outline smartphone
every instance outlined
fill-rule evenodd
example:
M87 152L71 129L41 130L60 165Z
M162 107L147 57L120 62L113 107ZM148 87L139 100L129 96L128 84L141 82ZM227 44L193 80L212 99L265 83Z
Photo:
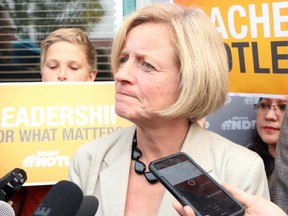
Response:
M197 216L237 216L244 215L245 210L244 207L205 171L190 157L186 153L181 152L153 161L149 165L150 171L183 206L188 205L192 207Z

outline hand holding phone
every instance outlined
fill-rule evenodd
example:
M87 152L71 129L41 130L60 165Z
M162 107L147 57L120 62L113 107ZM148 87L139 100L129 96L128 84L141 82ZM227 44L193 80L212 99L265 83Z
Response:
M151 162L149 166L150 171L167 189L183 206L188 205L192 207L197 216L239 216L244 214L244 207L235 199L218 183L206 172L191 158L187 154L180 152L157 160Z

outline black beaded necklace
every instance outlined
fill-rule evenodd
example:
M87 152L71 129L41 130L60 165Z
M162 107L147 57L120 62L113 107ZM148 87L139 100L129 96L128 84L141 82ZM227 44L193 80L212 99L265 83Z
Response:
M145 172L146 168L146 165L141 161L139 159L142 155L142 154L141 150L137 147L137 141L136 130L133 139L132 150L131 159L135 161L134 169L136 173L140 175L144 174L144 175L146 179L150 184L153 184L159 181L158 180L150 171Z

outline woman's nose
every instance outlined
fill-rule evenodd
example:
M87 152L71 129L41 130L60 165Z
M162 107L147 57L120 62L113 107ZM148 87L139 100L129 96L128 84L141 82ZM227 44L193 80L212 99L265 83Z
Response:
M128 61L124 63L120 65L120 66L115 74L115 80L119 82L133 82L133 81L135 77L135 73L137 69L133 63L133 62Z
M277 114L275 109L272 107L267 111L266 115L265 113L265 118L268 119L277 119L278 118L278 114Z

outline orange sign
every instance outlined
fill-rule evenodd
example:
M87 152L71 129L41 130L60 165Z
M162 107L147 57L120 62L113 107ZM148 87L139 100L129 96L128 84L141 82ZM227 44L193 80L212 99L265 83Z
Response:
M51 184L63 179L67 179L69 162L78 146L82 144L97 138L102 137L123 127L131 125L131 123L117 116L114 110L114 82L100 82L86 83L69 83L65 84L49 83L0 84L0 150L0 162L1 166L0 173L1 177L16 167L24 169L26 171L28 179L25 185Z
M223 38L226 46L228 55L230 59L229 85L231 93L279 94L288 94L288 87L287 83L288 77L288 0L282 0L270 1L258 0L254 1L246 0L239 1L231 0L222 1L216 0L174 0L175 3L185 6L193 5L197 5L209 16Z

